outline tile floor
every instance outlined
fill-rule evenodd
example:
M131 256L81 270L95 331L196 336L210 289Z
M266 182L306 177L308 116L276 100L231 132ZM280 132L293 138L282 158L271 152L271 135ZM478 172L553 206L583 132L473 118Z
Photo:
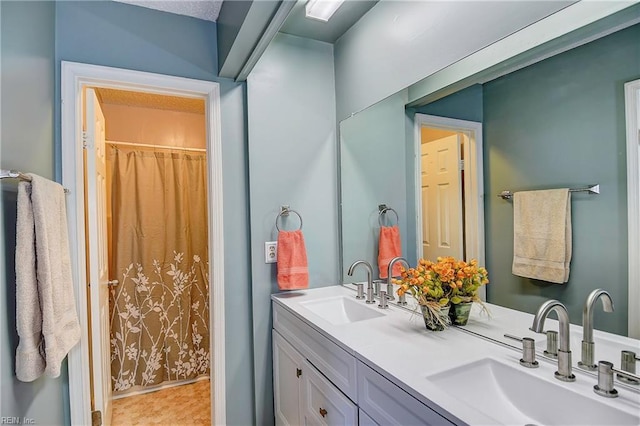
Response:
M113 401L113 410L112 425L117 426L170 425L211 426L210 405L210 380L202 380L194 383L156 391L140 395L117 399Z

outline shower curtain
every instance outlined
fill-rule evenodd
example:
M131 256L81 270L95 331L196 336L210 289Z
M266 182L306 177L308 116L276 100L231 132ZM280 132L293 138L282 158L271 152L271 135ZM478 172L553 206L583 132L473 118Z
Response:
M206 196L206 155L201 153L149 150L143 148L109 145L109 165L111 227L110 252L110 279L119 281L110 291L111 348L112 383L114 393L124 393L169 381L190 379L209 374L209 311L208 240Z

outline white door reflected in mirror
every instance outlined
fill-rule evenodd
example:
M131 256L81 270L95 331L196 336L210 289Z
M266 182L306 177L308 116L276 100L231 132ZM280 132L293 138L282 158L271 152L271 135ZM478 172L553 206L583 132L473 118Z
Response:
M417 234L422 236L422 250L418 252L418 257L434 261L439 257L451 256L460 259L464 257L463 230L463 201L461 184L463 171L461 166L461 146L464 142L465 135L461 132L455 132L445 131L449 136L437 137L444 131L423 126L422 130L420 171L421 189L421 202L416 203L422 210L421 230ZM436 134L436 140L429 136Z

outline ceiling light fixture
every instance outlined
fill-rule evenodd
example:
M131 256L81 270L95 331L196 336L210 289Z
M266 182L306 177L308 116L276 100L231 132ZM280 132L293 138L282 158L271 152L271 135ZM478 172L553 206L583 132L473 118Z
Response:
M309 0L306 4L305 8L306 12L306 17L309 18L327 22L336 11L342 4L345 0Z

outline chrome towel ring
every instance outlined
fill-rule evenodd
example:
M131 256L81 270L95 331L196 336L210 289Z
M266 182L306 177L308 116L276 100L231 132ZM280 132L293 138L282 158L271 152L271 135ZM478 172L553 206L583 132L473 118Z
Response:
M280 212L277 216L275 222L276 229L280 232L281 230L278 225L278 220L281 216L285 217L289 216L289 213L293 213L297 215L300 221L300 225L298 229L299 230L301 230L303 225L303 221L301 216L297 211L290 209L288 205L283 205Z
M384 226L383 223L383 215L390 211L394 213L396 218L396 226L399 222L399 217L397 212L392 208L387 207L385 204L378 205L379 209L379 213L378 220L380 227Z

